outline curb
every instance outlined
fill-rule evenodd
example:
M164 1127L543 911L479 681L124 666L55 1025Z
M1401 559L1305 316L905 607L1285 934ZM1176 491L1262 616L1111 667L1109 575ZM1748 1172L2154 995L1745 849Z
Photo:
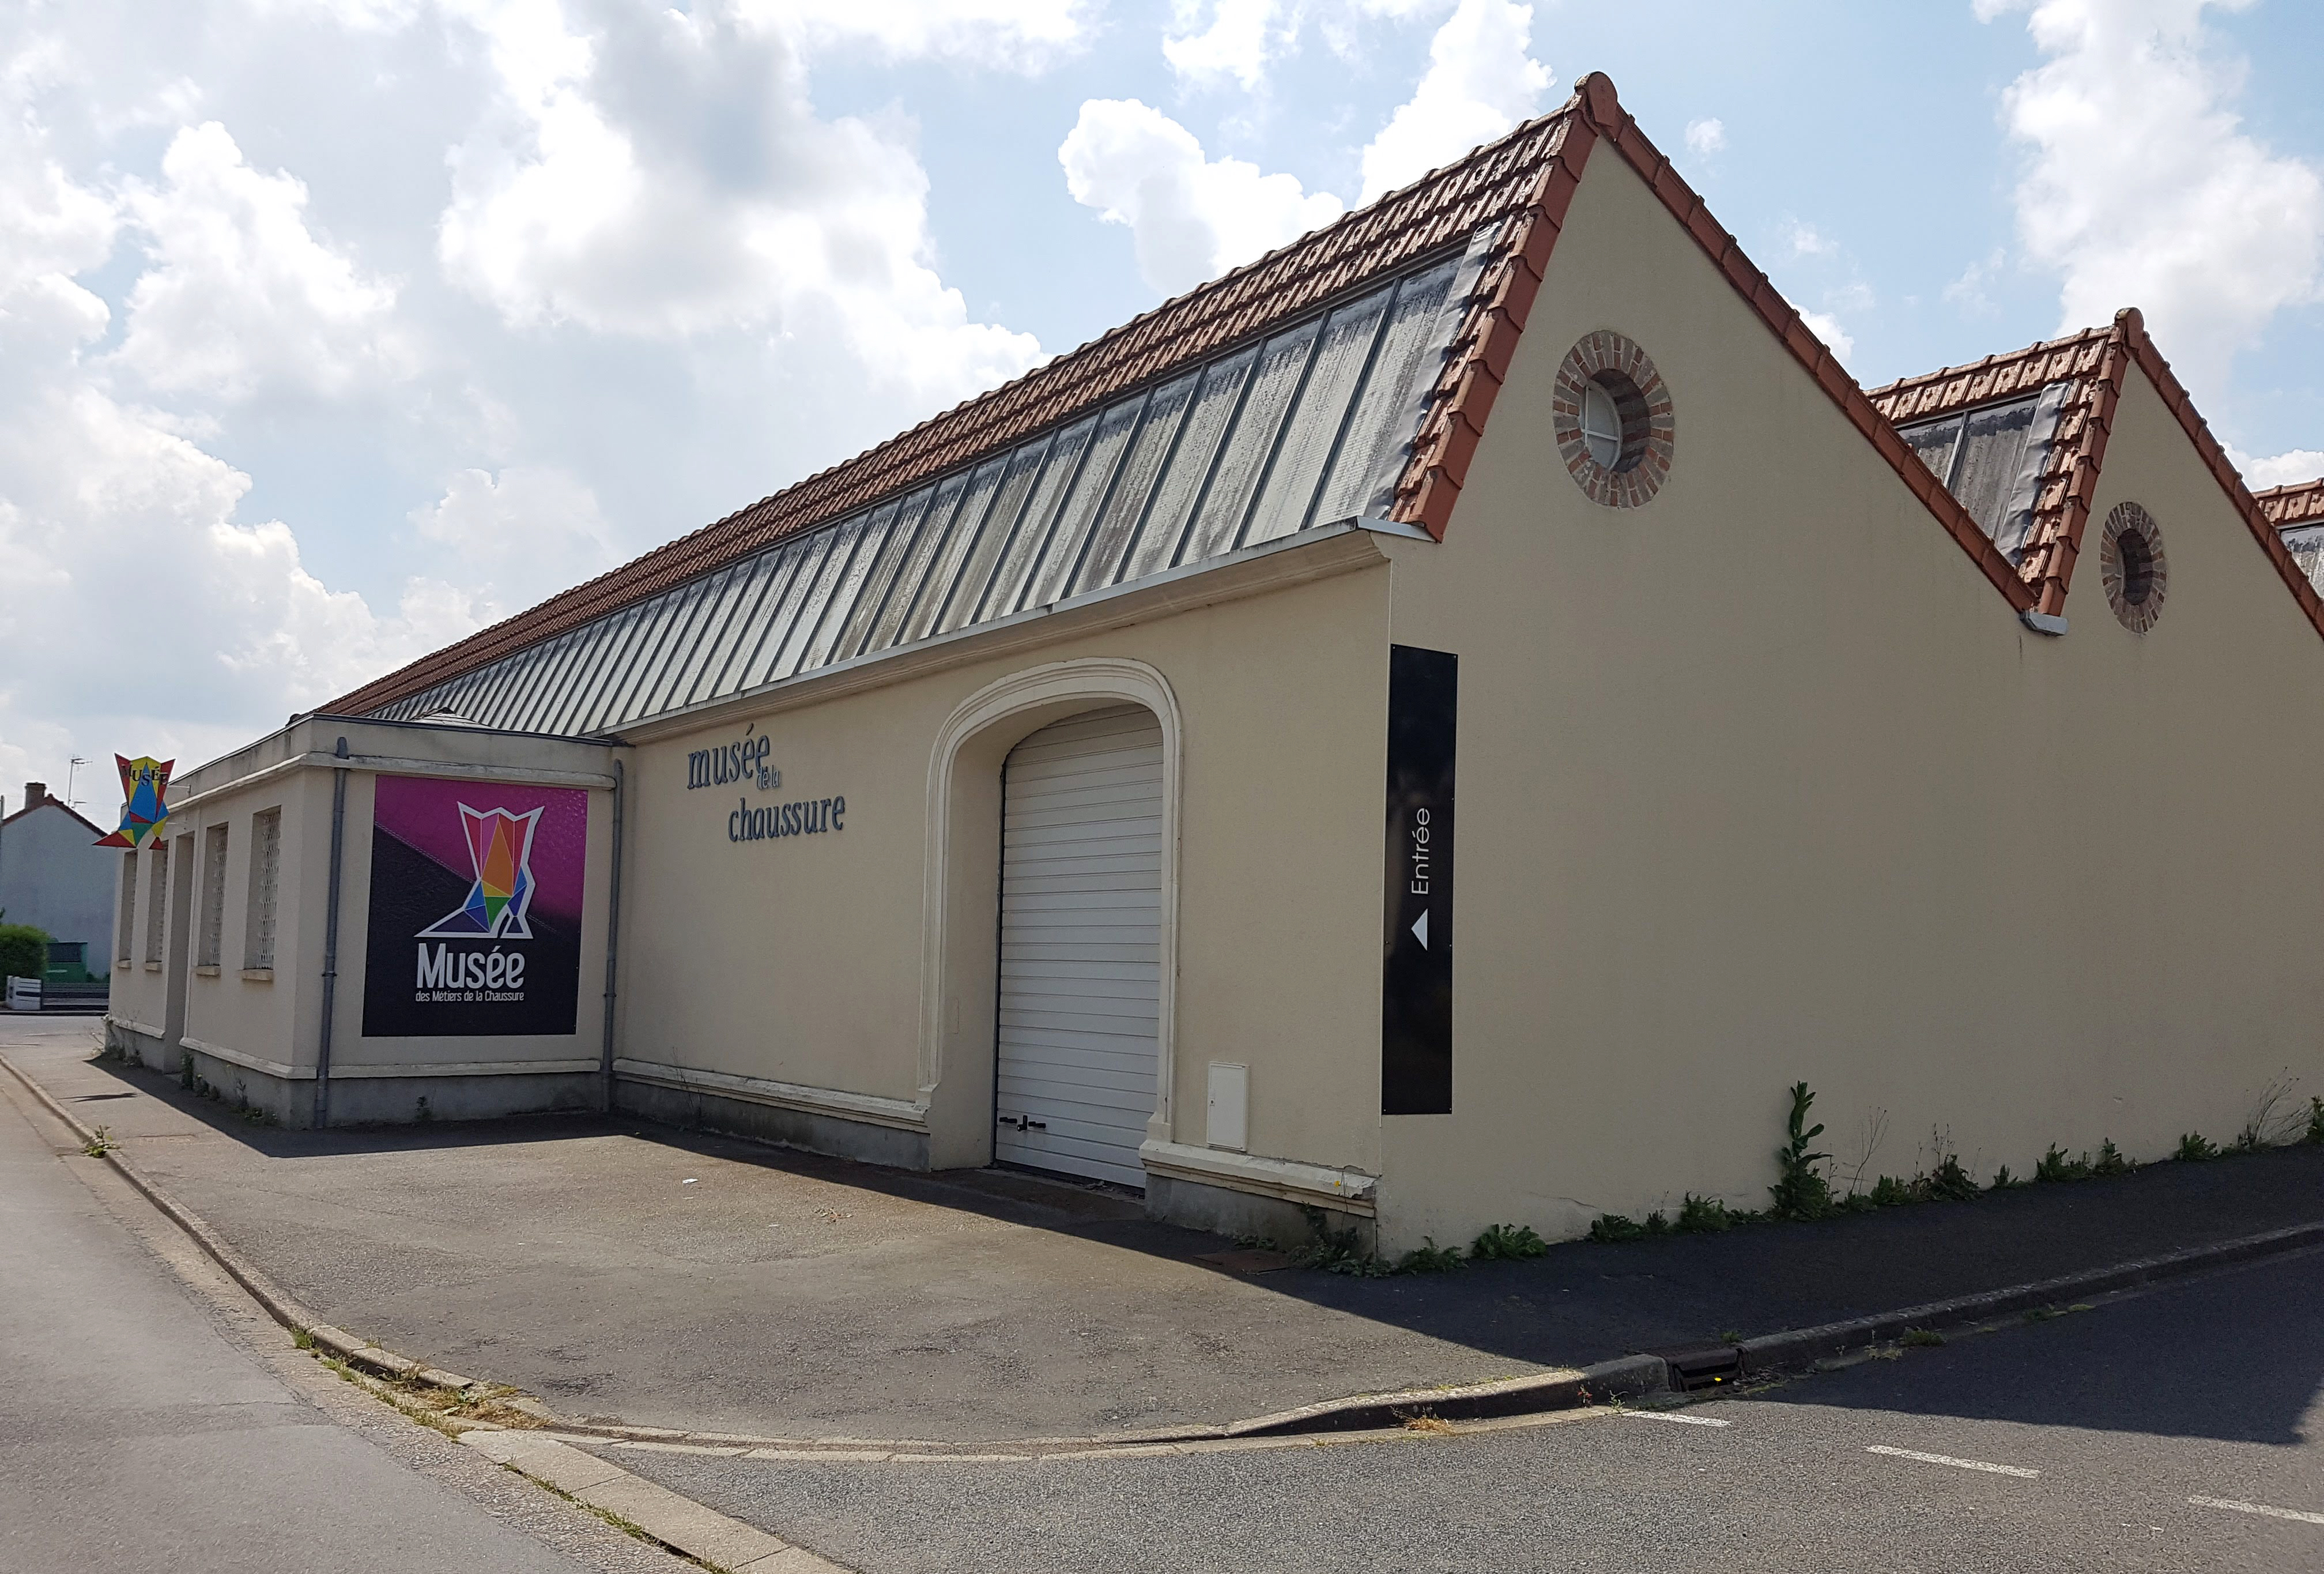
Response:
M1072 1437L961 1441L847 1438L783 1439L567 1420L530 1396L511 1395L499 1402L561 1433L611 1441L742 1449L764 1449L860 1458L863 1450L958 1454L1001 1449L1061 1447L1081 1450L1119 1449L1398 1427L1414 1415L1467 1421L1558 1411L1708 1385L1689 1381L1680 1356L1637 1354L1576 1369L1564 1367L1488 1383L1349 1396L1225 1423L1159 1428ZM1909 1329L1957 1327L2324 1245L2324 1221L2316 1221L2042 1280L1741 1340L1719 1385L1738 1377L1765 1377L1812 1368L1823 1360L1897 1339ZM428 1366L325 1324L113 1147L102 1155L128 1182L198 1244L279 1323L355 1366L376 1375L465 1394L479 1381ZM6 1056L0 1055L2 1068L87 1144L96 1134Z
M2213 1269L2324 1245L2324 1221L2291 1227L2048 1279L1743 1340L1737 1348L1743 1375L1764 1375L1811 1366L1821 1360L1901 1337L1908 1329L1954 1327L2052 1306L2064 1301L2129 1290Z
M591 1509L613 1517L675 1551L731 1574L844 1574L842 1567L745 1523L716 1512L572 1445L532 1432L480 1430L464 1433L459 1440L492 1460Z
M116 1147L108 1147L102 1155L139 1193L189 1236L279 1324L353 1365L380 1375L462 1393L475 1385L473 1379L431 1367L357 1338L330 1325L278 1287L198 1216L181 1205L128 1161ZM0 1066L88 1146L97 1143L97 1134L8 1058L0 1055Z

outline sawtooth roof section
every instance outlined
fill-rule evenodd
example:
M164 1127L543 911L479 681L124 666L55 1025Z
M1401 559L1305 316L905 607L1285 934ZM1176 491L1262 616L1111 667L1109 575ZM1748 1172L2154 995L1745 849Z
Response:
M854 458L333 700L326 708L339 714L367 714L756 553L997 454L1238 345L1249 343L1533 207L1582 95L1565 106L1406 187Z
M1870 392L1870 402L1895 425L1903 428L1985 405L2021 399L2054 384L2066 384L2065 396L2035 495L2033 524L2015 572L2033 597L2032 609L2058 616L2070 576L2071 546L2079 544L2102 460L2127 358L2118 328L2091 329L1977 362L1905 379Z
M1874 391L1870 398L1892 420L1903 424L2003 400L2047 384L2069 384L2068 396L2036 505L2036 523L2019 570L2041 613L2061 616L2126 375L2134 366L2146 376L2320 636L2324 634L2324 601L2280 532L2307 518L2324 521L2324 480L2254 495L2145 329L2142 313L2133 307L2117 312L2112 324L1969 365L1907 379Z

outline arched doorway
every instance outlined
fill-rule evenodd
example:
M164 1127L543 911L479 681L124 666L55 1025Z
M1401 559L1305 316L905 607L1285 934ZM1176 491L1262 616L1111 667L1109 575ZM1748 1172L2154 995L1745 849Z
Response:
M995 1045L995 1160L1142 1188L1146 1179L1138 1151L1156 1111L1162 1015L1166 778L1164 731L1155 714L1139 705L1117 705L1073 715L1032 732L1013 747L1003 764L999 989Z

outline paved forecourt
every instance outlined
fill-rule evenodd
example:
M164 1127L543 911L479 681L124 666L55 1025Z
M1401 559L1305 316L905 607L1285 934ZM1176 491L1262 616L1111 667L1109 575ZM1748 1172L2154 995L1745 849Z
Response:
M2300 1150L1832 1221L1609 1246L1573 1243L1536 1262L1374 1281L1298 1270L1238 1278L1198 1260L1232 1243L1146 1221L1132 1200L1012 1174L911 1175L636 1123L547 1119L317 1134L258 1126L157 1075L95 1060L90 1023L0 1017L0 1051L85 1122L107 1124L129 1159L328 1323L442 1367L522 1387L567 1417L771 1438L986 1441L1215 1425L1345 1395L1482 1381L1864 1315L2324 1218L2324 1151Z

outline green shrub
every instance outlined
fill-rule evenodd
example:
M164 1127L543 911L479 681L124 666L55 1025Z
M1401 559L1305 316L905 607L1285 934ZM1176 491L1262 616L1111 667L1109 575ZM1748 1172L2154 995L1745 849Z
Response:
M1868 1194L1868 1200L1877 1207L1886 1208L1904 1205L1917 1200L1910 1185L1894 1177L1882 1175Z
M1728 1230L1736 1223L1736 1218L1720 1199L1704 1198L1690 1192L1684 1195L1674 1228L1683 1233L1714 1233Z
M19 977L39 980L43 977L47 958L47 947L51 937L37 927L26 924L0 923L0 978Z
M1547 1252L1548 1245L1531 1227L1496 1224L1480 1232L1470 1248L1470 1257L1480 1261L1527 1259L1539 1257Z
M2079 1159L2070 1159L2063 1151L2053 1144L2047 1151L2036 1168L2034 1180L2043 1182L2060 1182L2076 1180L2087 1178L2092 1173L2092 1163L2087 1152Z
M1403 1274L1433 1273L1465 1268L1466 1261L1459 1246L1438 1248L1431 1237L1424 1236L1424 1247L1408 1251L1397 1260L1394 1272Z
M2178 1162L2203 1162L2219 1157L2221 1150L2214 1143L2194 1132L2181 1134L2172 1158Z
M1921 1181L1928 1197L1948 1200L1969 1200L1979 1196L1981 1190L1974 1180L1961 1166L1956 1155L1947 1154L1935 1170Z

